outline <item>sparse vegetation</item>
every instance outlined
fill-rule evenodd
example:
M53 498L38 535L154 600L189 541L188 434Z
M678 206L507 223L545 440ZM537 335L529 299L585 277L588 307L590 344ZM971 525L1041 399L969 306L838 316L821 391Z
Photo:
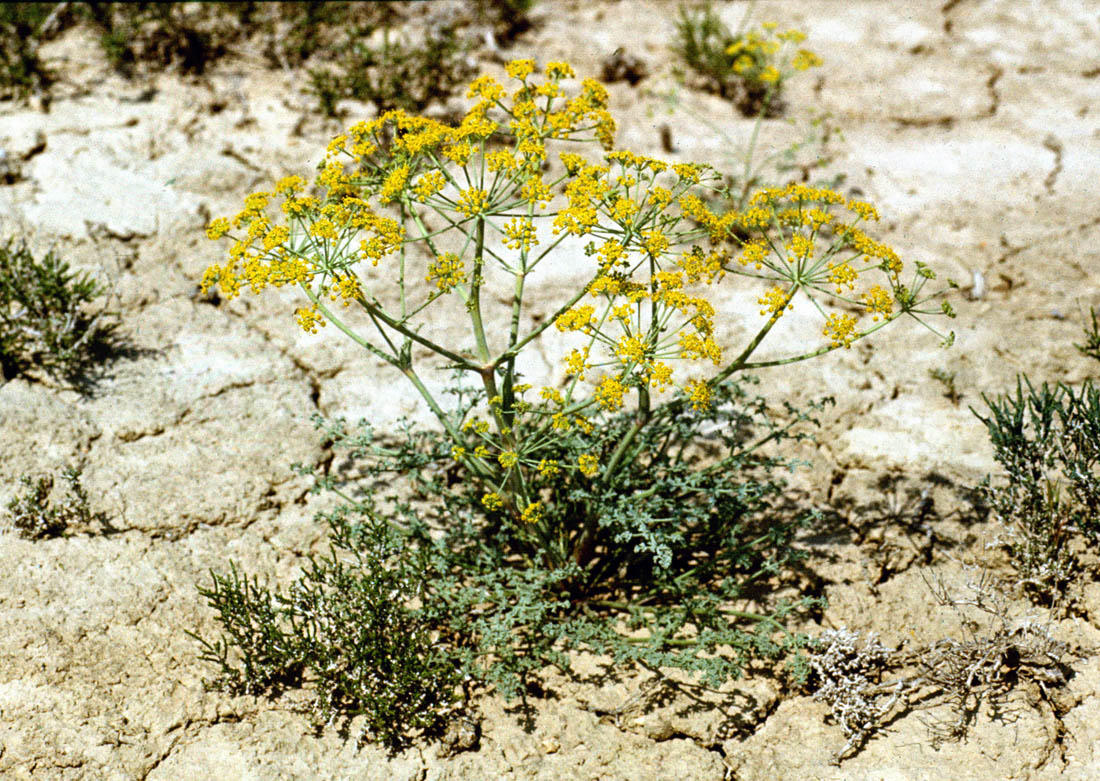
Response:
M1004 479L987 478L980 487L1002 531L999 540L1007 549L1016 568L1020 585L1035 599L1049 604L1064 603L1067 588L1083 573L1079 553L1100 543L1100 518L1095 511L1100 504L1100 389L1090 382L1077 389L1061 384L1035 388L1027 377L1018 380L1015 393L992 399L982 395L989 414L975 413L987 427L997 461L1005 471Z
M10 239L0 246L0 370L6 379L38 367L52 376L77 383L111 352L116 323L97 301L105 291L88 273L76 273L53 251L47 252L41 261L36 260L25 244Z
M59 502L50 497L54 487L54 477L48 473L33 477L24 474L20 479L25 492L9 501L6 507L9 522L22 536L32 539L41 539L61 536L73 525L88 526L94 521L102 523L105 517L103 513L93 513L89 507L88 496L80 481L83 470L70 466L61 473L67 485L66 493Z
M248 18L255 3L106 2L82 3L83 10L100 32L100 44L108 60L115 69L130 77L142 66L160 68L173 67L184 73L202 74L209 63L225 54L228 44L242 35L241 21Z
M414 43L404 36L387 28L382 29L381 42L371 43L369 29L350 36L336 54L337 68L319 67L310 70L310 89L318 98L320 111L329 116L336 116L339 100L347 98L375 103L380 112L397 108L409 111L420 111L434 100L448 98L471 72L464 56L464 49L454 27L445 27Z
M43 2L13 2L0 4L0 99L23 98L36 91L42 91L48 88L54 77L38 56L38 47L45 32L44 27L56 4Z
M326 520L332 530L333 557L312 562L304 578L284 598L236 574L215 575L215 588L202 592L217 610L226 636L215 642L203 641L205 658L222 666L220 685L239 691L261 691L308 680L317 680L320 721L367 712L375 734L392 722L391 699L412 700L406 680L463 681L492 689L509 699L526 696L543 667L570 668L569 649L583 647L653 669L669 667L698 672L714 687L761 661L791 663L790 672L797 678L799 652L807 638L785 628L790 616L820 606L820 600L769 598L804 553L790 545L795 532L817 516L775 509L784 483L770 473L791 463L755 455L757 444L747 439L754 426L762 426L764 442L802 435L767 423L761 402L727 390L707 416L693 415L686 406L665 426L640 439L629 475L616 489L599 488L563 469L540 483L550 521L565 536L567 520L602 508L601 529L590 544L595 563L586 570L576 562L553 565L542 557L521 555L515 529L485 516L477 487L456 481L449 447L430 431L406 428L397 444L381 445L368 426L350 433L342 422L317 421L331 445L349 452L358 481L348 485L332 476L317 476L317 490L333 490L349 503ZM379 607L350 604L373 592L385 596L386 610L399 612L405 623L389 621L387 635L411 654L386 663L368 657L374 647L355 637L380 631ZM431 686L439 697L421 708L424 730L433 733L456 708L442 684ZM330 682L328 670L373 670L371 681L385 680L388 694L365 690L362 683ZM606 449L618 441L631 419L623 415L599 437ZM703 427L714 430L701 451L690 445ZM332 612L358 617L343 624L316 618ZM372 584L400 577L404 590ZM754 612L736 608L747 599L760 606ZM389 732L384 739L396 746L405 739ZM353 554L344 564L336 559L336 550ZM403 600L417 600L418 608L397 607ZM477 394L460 396L460 404L473 403ZM302 601L306 582L314 602ZM395 487L394 474L408 479ZM426 636L438 638L428 651Z
M950 372L944 368L937 368L935 369L929 369L928 373L931 378L939 382L944 388L944 396L950 400L953 405L958 405L961 395L956 386L956 372Z
M1074 345L1081 354L1094 359L1100 362L1100 319L1095 308L1090 308L1090 313L1091 325L1085 328L1085 340L1083 344L1076 344Z
M221 674L211 685L236 693L269 693L311 682L315 692L310 712L317 727L336 722L346 733L356 715L366 717L362 738L367 734L396 750L415 735L437 735L458 706L461 680L456 665L433 639L422 612L409 607L409 601L427 598L426 570L402 546L402 539L385 523L367 514L350 515L345 507L325 516L331 532L331 550L327 556L311 556L302 576L285 592L271 589L233 569L227 574L212 573L213 585L199 590L217 612L225 636L212 642L192 633L203 647L202 659L219 664Z
M1048 628L1031 620L1011 621L1005 585L983 570L977 579L968 579L964 587L968 594L959 596L940 579L925 579L931 593L939 606L952 610L962 621L966 637L948 637L930 644L920 641L907 652L886 648L874 637L845 629L824 631L809 655L810 687L816 698L829 704L832 718L843 728L848 742L833 758L836 764L853 755L892 718L919 705L923 709L940 703L949 706L951 718L927 721L933 746L966 738L984 701L1002 701L1014 688L1029 682L1037 684L1041 697L1049 699L1053 690L1068 683L1068 649L1052 637Z

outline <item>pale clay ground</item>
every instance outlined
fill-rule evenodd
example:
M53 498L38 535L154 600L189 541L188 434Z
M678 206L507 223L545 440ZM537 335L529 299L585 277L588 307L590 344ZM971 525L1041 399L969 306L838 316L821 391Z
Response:
M6 104L0 112L0 146L10 155L27 154L22 181L0 189L4 233L20 230L114 283L125 334L142 355L117 362L93 398L23 379L0 385L0 501L14 493L20 473L82 463L94 508L108 513L114 532L88 529L64 539L30 543L9 532L0 537L0 772L6 778L994 779L1100 778L1100 663L1089 651L1100 642L1100 584L1086 584L1081 613L1052 627L1080 656L1058 713L1034 690L1022 686L998 714L983 709L968 741L932 748L924 722L944 712L906 712L839 768L829 761L846 739L823 705L756 679L729 685L700 710L684 697L646 709L642 676L596 686L550 675L533 731L525 732L517 712L491 696L480 704L484 732L478 750L443 759L432 744L390 758L373 745L358 750L329 731L316 738L291 703L207 693L189 628L216 629L194 586L235 558L247 570L290 580L303 552L325 541L291 463L323 457L308 418L313 411L386 420L417 411L393 379L329 332L311 337L294 328L287 299L272 295L212 307L192 297L200 272L224 250L200 235L206 218L235 212L243 195L289 173L308 173L337 127L310 116L300 75L265 70L256 56L224 61L200 81L158 75L152 101L134 100L149 85L112 76L89 38L74 32L45 49L65 77L48 114ZM800 0L759 4L755 18L803 28L826 65L789 87L790 116L802 120L808 107L829 111L844 134L832 166L884 214L880 235L909 260L924 260L965 286L955 297L957 344L945 352L934 335L902 321L855 348L791 368L761 372L761 388L775 404L835 395L809 469L794 479L810 499L833 502L841 522L802 541L813 548L807 574L831 600L822 626L877 631L886 644L936 640L959 630L955 617L932 603L921 573L960 579L960 561L984 555L991 527L967 522L960 491L995 468L984 429L968 409L1026 372L1035 380L1080 382L1097 369L1073 349L1088 305L1100 305L1100 122L1100 8L1080 2ZM674 3L542 1L533 12L537 24L503 55L568 60L583 74L598 74L599 60L620 46L646 61L652 75L634 89L621 82L610 87L620 146L651 154L730 167L729 151L746 140L751 125L716 97L681 90L681 111L669 116L653 93L669 87ZM888 516L926 488L938 511L916 538ZM742 287L731 301L726 336L735 341L757 293ZM954 406L927 373L934 367L956 372L962 401ZM766 124L765 139L793 138L781 119ZM677 154L662 153L658 126L669 124ZM746 4L719 7L733 25ZM800 335L792 330L776 341L793 345ZM546 358L530 371L556 371Z

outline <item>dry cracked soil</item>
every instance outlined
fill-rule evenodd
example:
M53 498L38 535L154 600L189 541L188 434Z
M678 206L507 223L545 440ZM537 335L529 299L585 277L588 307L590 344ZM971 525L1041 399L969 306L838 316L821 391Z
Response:
M108 280L130 350L87 395L40 379L17 378L0 384L0 501L16 493L20 474L81 464L94 510L105 513L110 524L39 542L0 534L0 776L5 778L752 779L1095 779L1100 768L1100 586L1086 582L1076 612L1061 618L1022 603L1070 649L1072 675L1054 699L1035 683L1016 687L998 706L982 705L965 740L936 744L928 734L944 703L907 707L839 766L832 761L847 740L824 703L760 677L729 683L720 691L655 697L650 677L631 671L595 684L548 673L529 725L513 706L487 695L479 703L482 734L476 749L447 756L436 743L396 754L312 729L291 702L204 691L210 673L185 629L214 633L217 625L195 587L230 561L285 583L325 540L304 482L288 466L326 458L309 419L313 412L371 418L383 428L402 415L424 415L387 373L330 333L305 334L292 323L290 294L243 298L216 306L196 295L196 282L225 249L202 236L209 217L236 212L244 195L290 173L308 174L342 124L317 116L300 70L271 70L246 46L197 79L154 71L127 81L112 72L88 32L74 28L42 50L61 78L49 107L0 104L0 147L20 171L0 188L2 227ZM1034 381L1080 383L1097 369L1074 349L1088 307L1100 303L1100 10L1093 2L794 0L756 3L753 17L803 29L825 65L787 86L787 113L762 125L765 150L798 138L811 111L828 114L844 135L831 140L828 167L884 214L879 235L909 260L922 260L958 282L954 347L904 322L815 361L758 372L770 403L837 399L792 486L830 510L831 524L805 537L807 579L830 603L811 632L839 628L876 633L886 645L930 643L959 631L958 617L932 600L926 581L962 582L964 563L987 560L996 529L972 511L967 492L996 467L985 429L968 407L1028 376ZM502 48L476 51L479 68L496 73L513 57L569 61L580 74L599 74L602 60L619 48L646 64L646 79L609 84L620 146L667 159L732 167L753 126L725 101L677 82L672 52L677 7L664 2L544 0L532 9L533 26ZM732 309L755 317L755 290L733 292ZM806 324L793 317L774 349L804 338ZM953 372L959 399L950 399L932 369ZM718 4L726 22L735 26L747 3ZM576 284L566 263L552 286ZM348 102L350 122L374 109ZM735 340L743 329L733 315L724 335ZM601 660L577 657L579 670L597 669Z

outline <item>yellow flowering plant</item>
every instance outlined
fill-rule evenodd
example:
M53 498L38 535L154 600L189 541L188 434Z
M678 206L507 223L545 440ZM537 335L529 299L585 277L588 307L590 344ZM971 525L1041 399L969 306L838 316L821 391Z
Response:
M773 115L779 111L779 98L785 81L793 75L821 65L823 60L814 52L801 46L806 39L805 33L796 29L780 30L778 23L767 21L754 28L748 28L752 8L744 15L736 31L731 32L711 6L692 11L681 7L677 28L677 39L673 47L675 54L701 81L701 86L732 101L745 116Z
M569 615L566 605L627 610L631 592L610 584L616 577L668 594L717 577L727 584L706 599L738 594L729 573L755 567L751 580L767 577L788 557L759 552L790 540L773 529L748 540L743 517L779 488L748 488L736 482L743 469L772 463L751 454L761 443L788 436L789 427L771 426L759 443L744 447L733 433L721 435L733 451L705 466L691 453L703 421L718 421L733 431L754 415L733 409L746 398L735 381L751 370L789 364L845 348L905 315L927 324L924 316L943 311L923 289L935 273L919 262L908 276L899 254L867 232L879 217L873 206L829 190L797 184L760 189L741 210L715 213L704 198L722 187L722 176L704 164L668 162L613 148L615 125L602 84L577 77L566 63L519 60L507 64L508 85L484 75L469 85L474 106L455 126L396 110L354 125L332 140L311 188L295 175L247 198L239 214L211 222L208 237L232 239L228 260L205 271L203 288L218 286L226 297L294 284L304 295L296 321L307 332L330 326L406 377L443 427L446 442L425 447L458 467L467 513L480 513L497 551L483 573L517 560L537 576L510 580L562 600L544 615ZM805 351L754 361L754 356L777 323L795 307L809 307L821 320ZM722 287L743 279L755 292L733 294L760 311L750 339L734 349L718 336ZM568 339L561 353L564 381L533 387L518 370L525 350ZM465 402L448 411L422 378L424 365L455 370L466 381ZM551 302L537 280L568 265L570 258L585 258L587 280ZM521 655L531 663L559 660L547 643L579 641L577 624L564 622ZM482 602L439 593L440 622ZM658 649L686 624L702 620L687 608L645 648ZM469 326L463 343L445 343L438 324L457 315ZM766 636L776 628L775 616L727 610L724 620L763 621ZM498 604L500 623L478 629L483 637L523 622ZM736 642L716 626L702 645ZM594 630L584 634L590 647L613 647ZM684 663L714 670L704 654Z

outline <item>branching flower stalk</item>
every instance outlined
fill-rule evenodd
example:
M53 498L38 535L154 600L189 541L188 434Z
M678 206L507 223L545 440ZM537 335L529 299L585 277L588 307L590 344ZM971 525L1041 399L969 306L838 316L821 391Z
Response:
M251 194L239 214L210 223L208 236L233 238L228 262L208 268L202 283L234 298L246 285L253 293L290 284L299 286L309 303L296 312L300 327L313 333L329 324L407 377L446 431L454 458L481 489L484 511L515 530L527 554L555 566L593 564L601 520L593 514L566 530L550 528L539 494L547 476L568 469L612 491L634 458L639 433L685 406L704 412L716 388L748 370L806 360L852 344L904 315L952 314L946 302L934 307L923 286L936 275L920 262L908 283L902 282L903 264L896 252L863 231L879 217L873 206L829 190L797 184L757 190L742 209L716 214L699 195L721 189L721 177L706 165L669 163L613 148L614 127L604 88L590 78L577 83L570 65L549 62L540 80L530 59L509 63L510 88L484 75L473 82L468 94L479 101L456 127L396 110L357 124L332 140L311 191L300 176L286 177L272 191ZM765 321L731 361L715 336L716 309L707 294L729 276L769 285L757 298ZM750 360L785 312L806 301L822 316L825 342L796 354L758 362ZM588 283L555 303L551 317L539 317L528 299L530 277L582 250L592 263ZM447 413L417 371L423 350L483 388L487 404L478 411ZM522 380L517 359L552 327L575 342L563 359L566 383L535 390ZM634 422L610 452L590 451L590 435L604 421L631 407ZM469 319L469 343L451 344L436 332L455 296ZM279 197L286 224L275 224L266 211ZM547 459L567 439L571 462ZM676 362L712 367L712 373L673 370ZM603 149L597 160L577 152L592 144ZM868 314L873 322L861 328L854 312ZM507 302L500 312L488 305L497 298Z

